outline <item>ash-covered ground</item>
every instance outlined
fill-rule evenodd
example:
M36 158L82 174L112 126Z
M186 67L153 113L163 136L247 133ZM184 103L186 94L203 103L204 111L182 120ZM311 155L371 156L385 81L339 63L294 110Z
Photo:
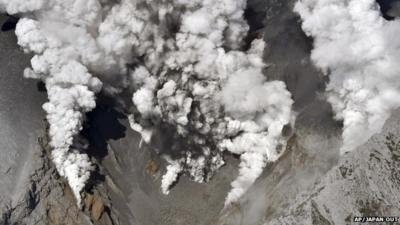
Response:
M16 38L13 32L1 32L1 53L0 57L1 69L1 79L0 102L1 106L0 119L1 128L0 131L1 152L0 150L1 168L0 194L1 204L0 208L4 208L9 201L15 201L24 190L26 184L26 180L35 163L33 159L35 154L38 154L40 147L37 142L38 137L43 133L43 120L45 115L41 108L46 98L46 93L38 91L37 83L24 79L21 75L25 67L29 64L30 56L22 54L16 44ZM0 17L2 24L6 21L7 17L3 15Z
M0 95L0 135L1 149L0 182L0 224L69 224L174 225L205 225L314 224L350 224L353 216L382 215L399 213L396 209L400 188L398 174L397 113L389 120L382 133L377 135L366 144L354 151L340 157L342 124L334 119L334 111L322 95L329 80L314 65L310 57L314 41L303 32L299 15L293 12L294 0L281 1L277 0L262 1L249 0L245 15L250 27L250 36L262 36L267 45L263 59L269 66L262 72L271 80L283 80L292 95L296 120L284 154L276 161L267 165L262 174L253 185L238 201L224 209L224 202L227 194L231 189L231 182L238 176L239 157L224 153L226 163L208 182L199 184L182 175L167 195L162 194L160 187L167 163L156 149L162 148L170 135L163 130L155 131L155 143L144 143L140 134L130 129L127 112L122 103L102 94L98 99L97 108L88 113L81 135L88 146L86 152L92 159L96 168L81 196L83 204L82 209L76 205L73 191L69 188L67 180L58 175L50 155L51 147L46 133L48 128L41 106L47 99L43 84L22 78L23 69L29 65L30 56L22 53L18 47L12 30L0 33L1 46ZM331 196L341 196L341 201L337 202ZM383 182L381 177L391 177ZM390 16L396 15L392 9ZM3 14L2 21L7 19Z

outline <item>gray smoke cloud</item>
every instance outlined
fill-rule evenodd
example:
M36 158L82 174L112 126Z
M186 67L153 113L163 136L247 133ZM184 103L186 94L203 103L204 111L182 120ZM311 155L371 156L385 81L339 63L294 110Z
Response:
M397 19L393 21L388 21L383 18L380 12L379 7L375 0L298 0L294 10L299 13L303 21L302 26L307 35L314 37L314 48L311 56L316 66L327 74L330 80L326 90L327 99L332 105L337 119L342 120L344 125L342 153L352 150L365 142L374 134L379 132L393 111L400 106L400 68L399 64L400 54L400 42L397 36L400 31L400 21Z
M132 127L143 134L145 140L149 141L154 124L165 123L173 125L180 136L185 138L186 143L183 147L189 149L177 149L186 153L180 158L169 160L171 165L167 167L167 174L163 177L162 185L164 193L168 193L168 187L176 181L178 173L187 172L197 183L208 180L214 171L223 165L222 152L226 150L241 157L239 176L232 184L232 189L226 200L226 206L237 200L252 184L260 174L268 161L275 161L283 151L279 152L278 148L284 149L285 141L280 135L284 125L291 123L293 116L291 110L292 101L284 83L277 81L267 82L261 70L265 67L262 58L265 43L261 40L255 40L247 52L239 50L248 28L243 16L246 1L228 0L230 1L175 1L172 8L162 5L155 6L156 12L148 10L148 13L158 15L163 8L172 15L178 14L181 18L180 27L172 39L157 40L147 51L144 63L132 72L135 89L132 100L138 112L131 116ZM159 54L156 49L168 49L167 53ZM138 15L138 10L133 7L130 15ZM156 66L154 71L154 64L161 61L166 64ZM151 28L149 36L157 36Z
M101 91L116 96L123 90L130 90L132 94L132 105L129 119L132 128L141 134L145 142L151 143L156 130L165 127L173 131L174 145L168 150L162 152L169 165L162 179L162 191L167 195L170 187L183 172L197 182L207 181L224 163L222 152L226 151L240 156L239 175L232 183L232 189L228 194L225 204L229 205L239 199L261 174L267 163L277 160L284 151L287 140L281 135L284 126L293 123L294 115L291 109L293 102L283 81L269 81L262 72L266 66L262 59L265 43L257 38L248 50L243 50L243 42L249 28L243 17L246 0L175 0L161 1L139 0L104 1L92 0L33 0L29 1L0 1L0 8L12 14L19 13L22 17L16 28L18 43L25 51L34 53L32 68L25 70L25 77L40 79L45 82L48 92L49 100L44 106L50 126L49 133L53 149L52 156L60 175L66 177L80 205L80 194L90 176L93 167L88 156L82 150L74 149L74 140L82 128L86 113L96 107L95 94Z

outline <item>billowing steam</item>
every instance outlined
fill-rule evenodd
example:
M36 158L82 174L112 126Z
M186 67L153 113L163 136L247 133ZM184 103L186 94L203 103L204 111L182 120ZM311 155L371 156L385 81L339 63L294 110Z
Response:
M154 131L161 129L172 131L173 144L161 152L170 164L162 180L162 191L166 193L182 172L199 182L207 181L217 169L224 164L222 155L225 150L238 155L241 159L238 178L232 183L232 189L226 200L226 206L237 200L254 182L260 175L268 162L278 159L285 149L286 140L281 135L283 127L293 122L292 101L284 83L280 81L268 81L263 72L265 65L262 59L265 43L261 40L254 40L246 51L243 42L249 28L243 17L246 0L165 0L161 1L147 0L123 0L119 1L95 0L30 0L0 1L0 8L12 14L18 13L23 17L17 25L18 42L25 51L34 53L32 68L26 70L24 76L44 80L50 100L44 106L50 126L49 134L53 148L53 159L60 174L66 177L79 203L80 195L93 167L83 148L75 148L75 140L81 129L85 113L95 108L95 95L101 90L117 97L120 91L129 89L132 93L132 111L129 117L132 128L142 134L143 140L151 144Z
M306 33L314 38L314 48L312 52L312 61L328 75L330 81L327 87L327 96L336 114L336 118L342 120L344 124L342 153L352 150L366 141L374 134L380 131L383 125L394 109L400 107L400 40L398 36L400 32L400 20L388 21L383 18L380 12L379 7L375 0L299 0L295 7L295 11L299 13L303 21L303 29Z

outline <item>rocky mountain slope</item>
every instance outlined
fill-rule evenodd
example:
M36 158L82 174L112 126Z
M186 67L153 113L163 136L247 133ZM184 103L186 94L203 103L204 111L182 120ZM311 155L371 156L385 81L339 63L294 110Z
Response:
M376 135L365 144L353 152L347 154L341 158L341 162L326 174L314 187L312 191L306 192L297 196L284 211L280 216L267 222L266 224L352 224L354 217L375 216L385 216L387 217L400 215L400 134L400 130L398 126L400 119L399 111L397 111L386 124L381 134Z

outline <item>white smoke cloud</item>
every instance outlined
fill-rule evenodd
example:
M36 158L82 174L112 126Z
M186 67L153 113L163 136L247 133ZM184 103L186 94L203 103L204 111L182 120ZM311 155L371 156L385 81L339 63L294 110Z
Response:
M146 125L151 127L160 123L166 123L176 127L177 133L186 140L183 149L176 149L185 153L171 163L162 182L163 192L168 194L168 187L176 180L179 173L186 173L198 182L207 181L217 169L223 165L222 153L225 149L234 154L241 155L241 160L239 177L231 184L233 188L226 200L226 205L238 200L249 188L260 175L267 162L274 161L282 154L285 147L285 140L281 137L282 127L292 122L293 116L291 109L292 101L284 83L279 81L267 81L261 70L265 67L262 57L265 42L255 39L250 50L246 52L239 50L248 27L243 17L246 2L241 0L211 1L188 1L180 0L171 5L158 5L156 9L148 7L148 11L140 13L159 15L160 11L169 13L174 18L180 18L181 22L174 39L169 35L162 40L157 39L145 52L144 62L133 73L132 77L141 77L133 80L136 91L133 95L133 101L138 111L135 115L136 122L131 124L136 131L145 131L143 135L149 140ZM148 30L149 34L139 34L151 37L161 29L158 25L156 29ZM158 85L149 85L143 80L157 80ZM138 14L137 9L133 9L129 15ZM144 40L145 45L150 44Z
M13 1L7 0L0 0L0 7L1 11L10 13L11 14L30 12L36 10L41 9L45 2L45 0L11 0Z
M284 83L280 81L268 81L263 72L265 65L262 58L265 44L262 40L254 40L249 50L243 51L243 41L249 28L243 17L246 0L169 0L165 1L143 0L100 1L96 0L40 0L30 1L0 2L0 7L11 13L20 13L23 17L18 24L16 31L19 45L27 52L33 52L32 68L26 70L24 76L44 80L50 100L44 106L50 126L51 145L54 149L52 155L59 173L66 177L79 203L80 193L88 179L93 168L87 155L73 147L74 138L79 134L87 112L96 107L95 96L100 90L116 95L123 89L132 91L132 114L128 117L132 128L142 134L143 140L150 143L153 132L160 127L166 126L175 132L167 134L176 139L171 150L162 151L170 164L162 180L162 192L167 193L180 174L187 174L197 182L207 181L224 163L222 155L225 150L238 155L241 159L238 178L232 183L232 189L226 200L226 206L238 200L249 188L260 175L268 162L275 161L284 152L286 140L280 135L284 126L293 122L292 101Z
M85 113L96 107L95 94L101 90L103 84L99 79L92 76L87 66L91 53L89 47L81 48L80 44L86 44L92 41L87 31L89 26L94 26L97 22L95 15L100 14L94 6L96 1L29 1L25 2L19 1L12 1L1 4L10 13L22 13L30 11L29 15L19 21L16 28L16 34L18 38L18 43L24 50L35 54L31 61L32 69L25 69L25 77L40 79L45 82L49 100L43 107L47 114L47 119L50 125L49 129L50 143L53 148L52 158L60 175L66 177L79 206L81 202L80 192L88 180L93 167L88 156L80 150L72 148L75 136L81 131Z
M169 158L169 164L166 169L168 171L163 175L162 180L161 189L164 194L169 194L170 188L170 186L174 184L177 180L179 175L183 170L182 162L179 160L170 160Z
M343 120L344 125L342 153L352 150L366 141L374 134L380 131L383 125L394 109L400 107L400 66L399 62L400 56L400 42L397 36L400 31L400 20L386 21L382 16L375 0L298 0L294 10L299 13L303 21L302 27L306 34L314 38L314 48L312 52L312 61L329 76L330 81L326 89L328 100L332 105L337 119Z

